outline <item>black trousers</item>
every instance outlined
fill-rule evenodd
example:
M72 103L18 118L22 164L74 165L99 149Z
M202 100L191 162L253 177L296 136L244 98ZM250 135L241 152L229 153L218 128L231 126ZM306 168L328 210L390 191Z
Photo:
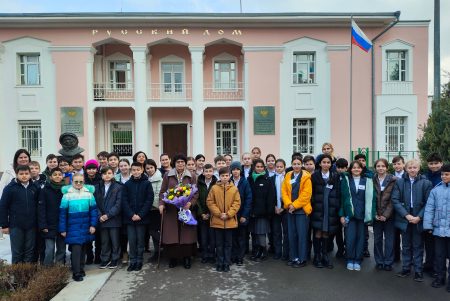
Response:
M102 242L101 241L101 228L97 227L95 234L95 241L84 244L86 245L85 253L88 261L100 260ZM94 243L95 245L95 253L94 250Z
M215 231L216 246L217 264L220 265L231 265L231 261L232 239L232 229L222 229L216 228Z
M445 279L446 273L446 259L450 257L450 237L442 237L434 236L434 246L436 267L436 271L438 275L437 278L441 280ZM447 269L447 273L449 277L449 282L450 280L450 263Z
M435 265L436 265L435 256L435 245L434 241L435 237L431 233L425 232L423 232L423 236L425 248L425 257L424 270L438 272Z
M143 257L145 246L145 232L148 225L130 224L127 226L127 230L129 245L129 260L130 264L143 264Z
M272 230L273 242L275 250L275 255L284 256L282 257L289 258L289 242L288 235L287 218L287 214L288 213L284 212L280 215L276 214L272 217Z
M85 260L84 261L85 256L86 244L81 245L79 244L71 244L71 261L72 271L74 275L78 274L82 271L84 270Z
M244 258L246 251L246 241L248 244L248 225L241 225L237 226L239 227L232 230L232 257L236 259L242 260Z
M102 227L100 233L101 231L101 253L100 258L102 262L109 262L110 260L117 261L120 257L120 235L121 227Z

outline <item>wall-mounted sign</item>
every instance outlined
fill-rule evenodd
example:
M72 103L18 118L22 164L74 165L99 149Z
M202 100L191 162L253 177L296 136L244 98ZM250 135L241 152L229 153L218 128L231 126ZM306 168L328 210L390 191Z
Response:
M61 107L61 133L73 133L79 136L84 136L83 107Z
M254 135L275 135L275 106L255 106L254 109Z

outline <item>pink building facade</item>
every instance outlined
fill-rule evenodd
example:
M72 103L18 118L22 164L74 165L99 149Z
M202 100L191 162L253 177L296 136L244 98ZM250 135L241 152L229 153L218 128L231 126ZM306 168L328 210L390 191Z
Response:
M16 149L24 147L31 151L33 158L42 162L47 154L57 152L59 148L58 137L63 130L76 132L87 158L92 158L101 150L114 151L128 157L141 149L154 159L164 152L185 152L190 155L204 153L209 161L218 154L231 153L235 159L254 146L260 146L264 155L271 153L288 160L293 151L315 154L320 153L323 142L332 142L337 154L347 158L351 150L364 147L383 152L416 151L420 125L427 120L428 46L428 21L399 21L376 41L373 48L373 65L371 55L353 46L352 130L350 128L350 14L142 14L124 13L120 14L64 14L0 15L0 101L2 109L0 171L9 165ZM368 14L353 17L369 38L373 38L396 20L395 13ZM374 69L374 89L372 95L372 65Z

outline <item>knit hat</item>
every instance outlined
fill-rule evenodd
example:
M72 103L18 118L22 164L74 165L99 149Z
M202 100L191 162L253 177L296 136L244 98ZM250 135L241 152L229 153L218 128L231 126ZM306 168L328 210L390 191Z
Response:
M238 161L233 161L230 166L230 171L233 171L235 169L239 169L240 171L241 167L241 163Z
M85 169L95 168L98 169L99 165L98 161L94 159L89 159L91 160L86 161L84 167L85 165Z

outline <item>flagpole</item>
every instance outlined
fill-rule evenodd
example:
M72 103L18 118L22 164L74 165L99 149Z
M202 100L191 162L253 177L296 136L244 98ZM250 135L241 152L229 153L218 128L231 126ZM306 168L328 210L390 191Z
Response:
M349 103L350 107L350 128L349 133L350 137L349 141L350 145L350 157L352 154L352 57L353 53L352 48L353 50L352 43L352 27L353 15L351 15L350 29L350 99ZM352 160L352 158L349 159Z

